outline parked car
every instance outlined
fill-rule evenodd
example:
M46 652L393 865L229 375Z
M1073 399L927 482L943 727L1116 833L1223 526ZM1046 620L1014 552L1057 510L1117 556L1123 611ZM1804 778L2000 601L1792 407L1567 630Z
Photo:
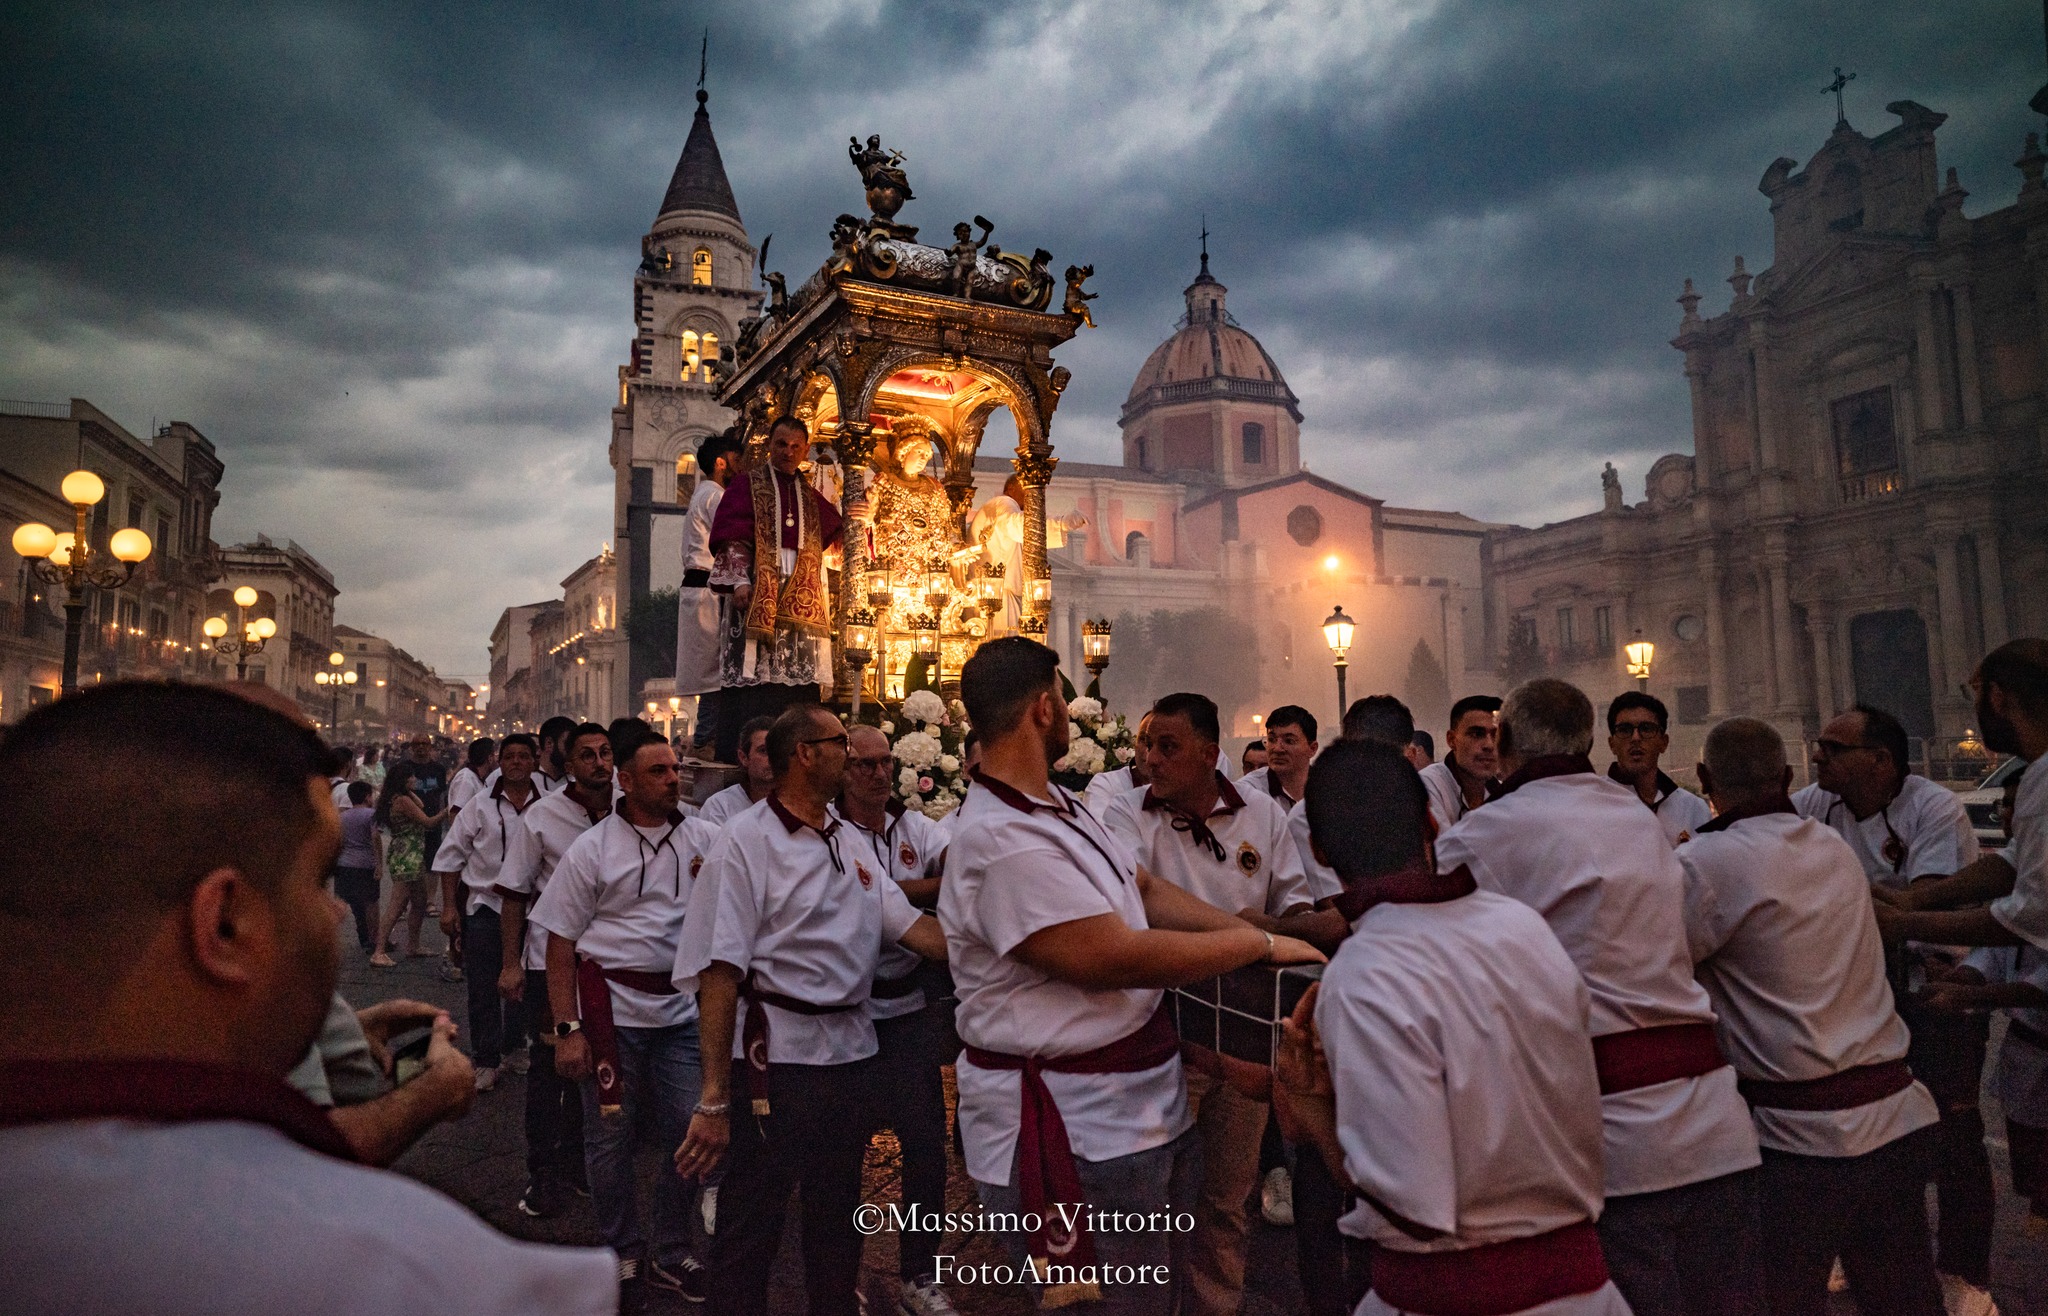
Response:
M2024 768L2024 760L2008 757L1982 779L1975 788L1961 795L1974 832L1983 850L1988 853L2000 850L2005 846L2004 834L1997 815L2006 782Z

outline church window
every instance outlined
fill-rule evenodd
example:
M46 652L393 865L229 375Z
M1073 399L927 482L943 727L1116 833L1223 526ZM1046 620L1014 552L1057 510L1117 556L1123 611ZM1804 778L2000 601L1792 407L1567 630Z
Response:
M691 282L693 286L709 286L713 283L712 272L712 253L707 247L699 247L693 252L691 260Z
M1596 650L1601 653L1612 653L1614 646L1611 606L1599 606L1593 610L1594 640Z
M680 366L680 378L686 382L695 378L698 366L701 359L699 335L695 332L686 330L682 333L679 344Z
M1138 468L1142 470L1149 469L1148 449L1146 437L1140 435L1135 441L1135 450Z
M1561 649L1569 650L1575 643L1574 609L1567 607L1558 609L1556 614L1558 642Z
M1320 539L1324 528L1322 515L1313 507L1308 505L1298 505L1287 515L1286 528L1291 538L1302 547L1310 547Z
M694 453L686 452L677 458L676 467L676 491L675 498L678 505L686 505L690 502L698 481L699 468Z
M1257 465L1265 463L1263 426L1259 423L1247 422L1242 427L1242 440L1243 462L1248 465Z
M1703 725L1710 720L1710 686L1684 686L1676 688L1677 699L1676 720L1683 725Z
M715 362L719 356L719 341L716 334L707 330L701 335L701 354L704 362L703 375L706 382L710 382L713 376L710 363Z
M1516 648L1534 652L1538 646L1536 618L1528 616L1519 616L1514 619L1511 643Z
M1890 486L1878 492L1891 492L1896 486L1896 477L1888 475L1899 467L1891 391L1889 387L1879 387L1835 401L1830 411L1841 479L1860 487L1875 479Z

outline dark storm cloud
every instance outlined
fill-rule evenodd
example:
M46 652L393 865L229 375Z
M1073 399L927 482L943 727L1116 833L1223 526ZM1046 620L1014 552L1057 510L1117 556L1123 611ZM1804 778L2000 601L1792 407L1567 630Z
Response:
M630 271L687 127L699 33L711 23L713 120L748 230L795 279L822 259L830 216L859 206L844 136L876 130L907 153L919 199L903 217L936 232L975 212L996 217L998 241L1097 265L1101 324L1061 353L1075 375L1053 432L1064 452L1113 460L1117 409L1143 357L1173 327L1204 213L1234 314L1265 341L1303 400L1309 464L1393 500L1532 522L1585 510L1611 457L1636 489L1650 460L1689 443L1672 299L1690 275L1717 310L1734 253L1769 264L1768 212L1754 185L1772 158L1817 150L1834 118L1819 88L1836 62L1855 70L1849 118L1870 134L1892 126L1884 102L1911 98L1952 116L1939 141L1981 212L2010 202L2027 97L2041 79L2039 16L2021 6L1564 3L931 4L804 0L777 6L362 5L55 7L7 19L0 139L11 167L0 205L0 393L29 397L89 396L139 428L147 416L191 418L229 461L223 532L292 534L337 570L344 614L459 672L479 670L483 635L500 606L543 596L610 532L607 410L630 337Z

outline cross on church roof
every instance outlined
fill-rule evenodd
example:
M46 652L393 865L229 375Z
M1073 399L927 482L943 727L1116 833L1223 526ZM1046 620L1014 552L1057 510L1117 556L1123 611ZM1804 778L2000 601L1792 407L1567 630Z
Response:
M697 86L701 91L704 87L708 70L708 25L704 32L700 52L700 74Z
M1206 227L1206 216L1205 211L1202 216L1202 224L1200 237L1201 243L1200 272L1203 276L1208 274L1208 254L1206 244L1209 233Z
M1837 104L1838 125L1847 124L1843 103L1843 91L1848 82L1855 80L1857 76L1854 72L1845 75L1841 67L1834 67L1834 78L1832 82L1821 89L1821 94L1834 94Z

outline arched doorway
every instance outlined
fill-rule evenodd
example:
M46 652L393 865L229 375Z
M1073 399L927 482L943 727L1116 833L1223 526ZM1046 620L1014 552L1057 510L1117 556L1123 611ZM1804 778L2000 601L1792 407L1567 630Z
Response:
M1935 733L1926 626L1919 614L1909 608L1863 614L1850 621L1852 676L1856 700L1894 713L1912 736L1930 739Z

